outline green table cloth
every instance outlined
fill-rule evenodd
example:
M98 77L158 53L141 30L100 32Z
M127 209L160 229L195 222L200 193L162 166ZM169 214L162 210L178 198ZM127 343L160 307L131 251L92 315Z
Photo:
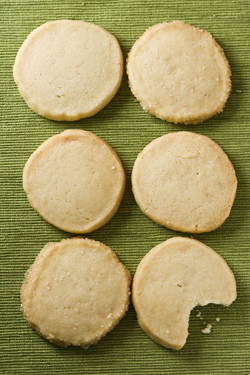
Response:
M1 186L0 192L1 212L1 239L0 258L1 262L0 347L0 374L166 374L171 375L190 374L226 374L248 375L250 371L250 272L249 239L250 210L249 184L250 180L249 161L249 129L250 71L249 67L250 21L249 17L250 3L244 0L186 0L182 1L170 0L143 1L127 0L89 1L61 0L0 0L1 72L0 98ZM89 234L89 238L100 241L111 247L133 275L143 256L154 246L173 236L189 236L189 234L174 232L156 224L142 213L134 200L131 188L131 170L138 153L152 140L167 133L186 130L206 135L219 144L227 154L235 168L239 184L236 199L230 216L222 226L213 232L193 236L218 252L226 261L235 274L239 298L228 308L214 305L194 309L191 314L188 341L182 350L174 351L161 347L146 336L139 326L132 305L120 324L96 345L87 350L73 347L59 348L40 337L28 326L21 313L19 291L26 272L45 243L75 236L59 230L46 222L31 208L22 187L22 170L31 153L46 139L69 128L78 128L93 132L109 143L118 154L124 166L127 180L124 198L118 211L108 224ZM224 50L232 69L232 91L223 112L199 125L176 125L162 121L144 112L130 91L125 71L121 87L116 96L106 107L93 117L75 122L56 122L40 117L30 110L20 95L13 79L12 69L17 51L29 33L42 24L57 19L82 20L95 23L110 31L119 41L125 61L131 46L147 28L157 23L181 20L209 31ZM200 331L208 324L212 324L212 332L206 335ZM196 317L200 310L202 319Z

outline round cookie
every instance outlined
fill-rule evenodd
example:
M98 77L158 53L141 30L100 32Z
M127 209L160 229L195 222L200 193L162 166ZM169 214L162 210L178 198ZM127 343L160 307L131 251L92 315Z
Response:
M21 95L32 110L43 117L59 121L72 121L92 116L102 109L113 98L121 84L123 72L123 56L118 42L114 36L99 26L87 22L67 20L61 20L46 23L34 30L26 39L17 54L13 70L14 78Z
M189 132L175 132L163 136L151 142L138 156L135 162L132 174L132 187L136 201L141 209L146 215L159 224L178 231L196 233L209 232L219 227L228 217L236 195L237 181L234 169L227 156L219 146L208 137Z
M44 247L27 273L21 291L22 311L29 324L42 336L48 340L60 346L79 345L87 349L91 345L96 343L117 325L126 312L129 306L130 284L131 277L129 272L110 248L99 242L93 240L78 238L73 238L56 243L50 243Z
M180 350L185 344L188 334L188 327L190 311L197 305L203 306L210 303L221 304L228 306L236 299L236 284L234 276L224 259L209 247L196 240L188 238L175 237L160 244L154 248L143 258L138 267L133 280L132 291L132 301L136 311L139 325L149 337L158 343L168 348Z
M174 123L195 124L199 123L222 111L231 91L230 67L222 49L216 42L210 33L194 27L181 21L173 21L175 22L158 24L148 29L135 43L128 56L127 63L127 72L131 90L142 106L144 110L157 117Z
M32 207L47 221L62 230L74 233L87 233L99 228L110 220L117 210L123 197L125 185L125 174L121 163L115 151L104 141L92 133L81 130L67 130L62 133L54 136L45 141L30 157L25 166L23 173L23 186Z

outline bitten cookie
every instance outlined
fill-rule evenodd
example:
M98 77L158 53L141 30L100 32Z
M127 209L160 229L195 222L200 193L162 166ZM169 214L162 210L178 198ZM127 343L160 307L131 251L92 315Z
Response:
M21 95L32 110L43 117L59 121L72 121L92 116L102 109L113 98L121 84L123 69L123 56L118 42L114 36L99 26L87 22L67 20L60 20L46 23L34 30L27 38L17 54L13 70L15 82L18 86Z
M159 224L178 231L196 233L209 232L219 227L228 217L236 195L237 181L234 169L228 157L218 145L208 137L189 132L175 132L163 136L151 142L138 156L135 162L132 174L132 187L136 201L141 209L146 215Z
M44 247L27 273L21 289L21 300L23 313L28 322L36 332L50 341L60 346L79 345L87 349L90 345L95 344L118 324L127 311L129 305L130 285L130 273L110 248L99 242L93 240L78 238L74 238L55 243L50 243Z
M193 124L199 123L222 111L231 91L230 67L222 49L208 32L189 25L181 21L173 21L175 22L158 24L148 29L135 43L128 56L127 63L127 71L131 90L142 106L144 110L155 116L167 121L176 123Z
M133 280L132 291L132 301L136 311L139 324L148 336L158 343L168 348L175 349L181 349L185 344L188 334L188 327L190 311L197 305L203 306L210 303L221 304L228 306L236 299L236 284L234 276L224 259L209 247L196 240L185 238L177 237L166 241L153 248L142 260L139 265Z
M117 210L122 199L125 186L125 174L121 163L115 151L104 141L92 133L81 130L67 130L62 133L54 136L45 141L30 157L25 166L23 173L23 186L32 207L47 221L62 230L74 233L87 233L99 228L110 220Z

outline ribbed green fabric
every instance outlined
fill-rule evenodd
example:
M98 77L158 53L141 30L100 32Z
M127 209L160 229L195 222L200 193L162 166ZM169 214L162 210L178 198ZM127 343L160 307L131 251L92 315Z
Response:
M0 0L0 49L0 77L1 175L0 203L1 211L1 229L0 272L1 276L0 323L0 374L122 374L215 375L226 374L248 375L250 371L250 282L250 256L249 246L250 204L249 189L250 175L249 136L250 70L249 65L250 21L249 17L250 3L245 0L167 0L110 0L106 1L48 0ZM133 198L130 177L134 161L138 153L152 140L168 132L188 130L209 136L222 147L229 157L235 168L239 184L236 199L230 216L222 226L214 232L192 236L206 244L223 256L235 274L239 298L228 308L216 305L211 305L198 309L202 314L203 320L198 318L196 308L191 314L188 341L181 351L169 350L158 345L146 336L137 323L135 312L132 306L118 326L95 346L87 350L70 347L65 349L59 348L40 337L28 326L21 313L19 291L26 271L45 244L73 236L57 229L43 220L30 206L22 187L22 170L31 153L47 138L68 128L76 128L88 130L100 136L112 146L118 154L125 168L127 183L124 198L118 211L111 221L88 237L102 242L111 247L133 275L141 259L154 246L167 239L180 234L157 225L142 213ZM18 50L29 33L42 24L57 19L71 19L88 21L100 25L112 33L119 41L125 59L134 42L148 27L164 21L181 20L209 31L223 48L231 66L232 74L232 92L223 112L199 125L189 126L170 124L145 113L130 91L125 71L121 87L112 101L101 111L91 118L71 123L49 121L32 112L21 97L13 80L12 67ZM204 323L212 325L212 334L205 335L200 331L205 327Z

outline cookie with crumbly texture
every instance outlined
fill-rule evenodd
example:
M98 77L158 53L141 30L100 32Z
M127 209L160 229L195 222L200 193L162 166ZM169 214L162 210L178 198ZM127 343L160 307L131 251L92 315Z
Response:
M223 51L209 32L194 27L181 21L173 21L175 22L158 24L148 29L135 43L128 56L127 63L127 72L131 90L142 106L144 110L159 118L173 123L196 124L205 120L222 111L231 91L230 67Z
M22 311L27 321L37 333L55 344L65 347L69 345L81 346L87 349L90 345L95 344L118 324L127 311L130 301L130 284L131 278L130 273L110 248L99 242L89 239L74 238L55 243L49 243L43 248L33 264L28 271L21 289L21 295Z
M47 221L62 230L74 233L87 233L97 229L109 221L116 212L122 199L125 187L125 173L120 160L114 150L103 140L91 132L80 130L67 130L62 133L54 136L45 141L30 157L25 166L23 173L23 186L32 207Z
M158 224L177 231L196 233L208 232L216 229L224 222L229 215L235 198L237 186L237 180L234 168L227 156L217 143L205 136L189 132L176 132L167 134L150 142L138 156L135 162L132 174L132 187L136 201L143 212Z
M179 350L184 346L188 335L188 327L190 312L196 305L204 306L210 303L221 304L228 306L236 299L236 283L233 273L223 258L209 247L198 241L190 238L174 237L160 244L151 250L141 261L134 276L132 288L132 301L136 311L139 325L151 339L168 348Z
M117 38L101 27L87 22L68 20L59 20L46 23L34 30L26 39L17 54L13 70L14 78L21 95L32 110L43 117L59 121L72 121L92 116L109 103L116 93L120 86L123 73L123 57Z

